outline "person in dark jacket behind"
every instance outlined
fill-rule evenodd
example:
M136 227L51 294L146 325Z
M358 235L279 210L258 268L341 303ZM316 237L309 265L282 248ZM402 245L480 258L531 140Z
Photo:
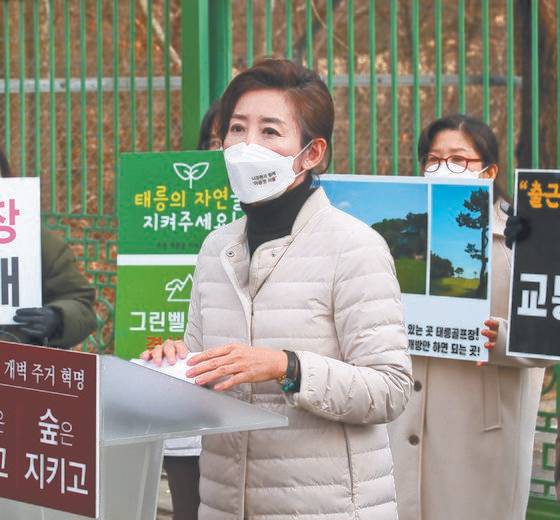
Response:
M95 301L95 289L78 270L75 258L69 246L56 234L42 227L41 234L42 296L43 306L36 308L21 308L17 310L14 319L18 325L0 326L0 339L25 343L48 346L66 349L75 346L85 339L96 328L96 317L93 305ZM0 177L13 177L4 153L0 150Z

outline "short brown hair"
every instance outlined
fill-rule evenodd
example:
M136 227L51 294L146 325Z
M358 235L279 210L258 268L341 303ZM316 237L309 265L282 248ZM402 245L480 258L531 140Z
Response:
M227 87L221 99L220 120L220 136L223 141L228 133L230 121L238 101L245 93L256 90L267 89L285 91L293 105L302 135L302 147L315 138L319 137L326 140L328 147L328 155L330 159L332 134L334 122L334 105L328 89L317 73L289 60L281 59L264 59L256 63L250 68L236 76ZM329 165L327 160L324 165Z

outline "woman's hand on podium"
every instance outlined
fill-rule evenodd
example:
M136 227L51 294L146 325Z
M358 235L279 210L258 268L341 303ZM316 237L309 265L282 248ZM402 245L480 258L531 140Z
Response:
M177 359L186 359L188 352L187 346L183 340L172 340L168 339L162 344L143 352L140 356L144 361L152 361L157 366L161 365L163 358L165 358L170 365L174 365Z
M210 349L193 356L187 361L187 365L191 367L186 374L188 378L195 378L197 385L206 385L216 383L213 388L217 391L226 391L239 384L263 382L278 379L286 374L288 359L287 355L284 351L238 344L231 344Z

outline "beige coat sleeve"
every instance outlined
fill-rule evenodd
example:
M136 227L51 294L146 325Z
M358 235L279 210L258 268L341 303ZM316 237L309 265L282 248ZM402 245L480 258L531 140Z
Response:
M407 344L399 286L395 274L393 260L383 239L372 230L362 228L359 233L349 236L338 258L333 283L333 298L334 318L340 349L340 360L305 351L298 352L302 375L300 392L289 397L289 402L323 418L353 424L386 423L395 419L404 409L409 397L412 385L411 362L407 350Z

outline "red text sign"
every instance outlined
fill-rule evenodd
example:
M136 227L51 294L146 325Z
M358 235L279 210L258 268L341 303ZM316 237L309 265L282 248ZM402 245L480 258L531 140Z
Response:
M97 355L0 342L0 497L94 518L98 515L98 359Z

